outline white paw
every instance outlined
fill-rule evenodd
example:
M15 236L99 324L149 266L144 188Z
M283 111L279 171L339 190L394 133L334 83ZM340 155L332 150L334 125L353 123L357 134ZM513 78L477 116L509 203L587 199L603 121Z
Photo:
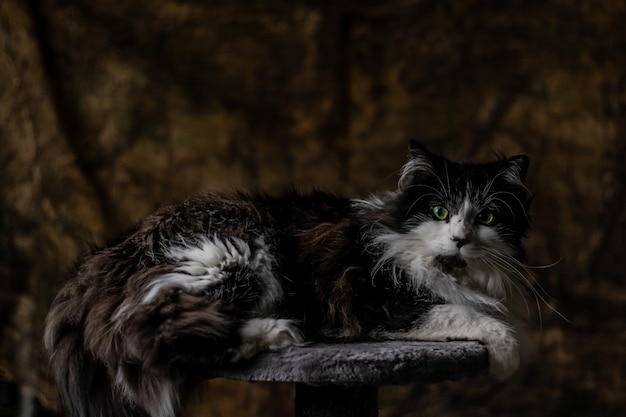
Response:
M240 330L240 334L242 338L242 343L232 359L235 361L250 358L262 351L279 349L291 346L303 345L305 340L300 330L292 320L284 319L262 318L255 318L244 323Z
M482 339L486 346L489 354L489 373L495 378L499 380L507 379L515 373L519 366L520 361L520 357L518 344L514 334L510 329L506 329L506 332L498 335L490 335Z
M520 357L519 344L515 330L509 323L485 314L478 313L473 326L473 330L468 331L468 337L483 342L488 350L489 358L489 374L498 380L503 380L508 378L514 374L518 368L520 363Z

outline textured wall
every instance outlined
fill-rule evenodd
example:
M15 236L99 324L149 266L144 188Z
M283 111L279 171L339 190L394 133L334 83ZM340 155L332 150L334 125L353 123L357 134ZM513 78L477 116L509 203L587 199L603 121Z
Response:
M0 145L0 370L4 378L19 381L26 398L31 393L52 408L56 399L42 359L39 338L45 313L69 266L89 241L102 243L160 205L211 188L263 189L275 192L293 184L300 188L318 187L352 195L393 188L410 137L416 137L435 150L455 158L489 158L493 151L526 152L532 157L528 186L537 193L532 211L534 227L528 241L529 264L555 266L535 269L536 279L553 298L538 290L548 304L528 305L538 346L534 361L506 385L484 380L382 390L382 416L480 415L549 416L623 415L626 411L626 332L625 243L626 164L626 8L621 1L473 1L455 2L419 0L308 2L235 1L209 2L164 0L125 2L62 0L37 1L5 0L0 3ZM211 416L290 415L292 386L210 382L207 400L188 406Z

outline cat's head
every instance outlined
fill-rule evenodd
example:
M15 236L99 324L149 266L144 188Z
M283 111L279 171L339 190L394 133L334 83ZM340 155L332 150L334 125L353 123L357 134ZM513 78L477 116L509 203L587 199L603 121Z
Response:
M529 227L528 208L530 196L524 182L529 163L527 156L499 157L495 160L487 163L454 162L432 153L419 143L412 141L410 145L410 158L403 170L399 183L399 188L393 199L386 205L387 216L383 221L387 232L379 236L378 241L385 244L386 250L384 262L390 261L405 272L417 276L425 271L437 270L450 277L476 277L476 286L494 286L494 288L479 288L495 296L503 291L505 284L494 278L499 272L516 270L523 257L521 242Z

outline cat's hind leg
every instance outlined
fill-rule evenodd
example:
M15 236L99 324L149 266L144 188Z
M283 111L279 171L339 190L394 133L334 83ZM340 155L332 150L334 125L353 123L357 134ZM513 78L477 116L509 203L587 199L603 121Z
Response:
M186 277L182 278L194 283L190 286L200 288L208 298L219 300L248 313L249 318L244 319L239 327L240 345L231 350L233 361L248 359L263 351L304 344L304 337L294 321L287 319L273 318L275 311L275 305L282 301L283 289L273 270L275 261L269 246L260 238L251 243L235 238L221 239L202 240L196 248L177 248L169 253L182 265L177 267L177 271L194 275L193 278Z
M171 288L178 288L190 294L205 294L208 298L239 306L242 309L253 311L260 315L271 315L283 297L283 289L280 281L274 272L275 261L271 247L260 237L251 242L234 237L224 238L214 237L202 237L192 243L174 245L164 250L164 254L171 267L168 273L163 274L147 284L144 289L143 303L148 303L162 291Z
M178 403L176 391L188 373L251 356L261 350L281 347L301 342L302 338L294 324L287 320L264 318L273 316L282 301L283 291L280 281L274 272L274 258L270 249L261 238L248 242L238 238L213 237L202 237L163 249L165 262L136 274L129 279L129 285L135 288L134 297L125 298L112 315L112 328L115 334L114 349L123 353L114 359L116 385L129 401L139 404L153 416L163 417L174 414Z
M231 314L237 317L239 321L238 334L239 344L227 350L232 356L231 360L248 359L260 351L301 344L305 341L294 321L274 318L277 306L282 302L283 288L274 271L275 262L272 249L261 237L250 243L235 237L221 238L214 236L201 238L192 244L173 246L164 252L171 262L170 270L153 280L146 286L143 303L150 304L158 294L175 289L184 293L202 297L208 300L218 301L232 310Z

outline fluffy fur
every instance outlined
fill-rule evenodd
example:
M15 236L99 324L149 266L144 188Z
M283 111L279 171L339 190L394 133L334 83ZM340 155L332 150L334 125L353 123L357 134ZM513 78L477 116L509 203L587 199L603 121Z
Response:
M361 200L343 198L320 192L305 194L292 192L280 197L214 193L160 209L140 223L133 232L85 258L53 302L46 324L45 347L65 406L72 417L138 416L171 417L178 415L180 393L193 381L196 370L248 358L260 351L320 340L404 339L477 339L485 343L490 353L490 373L501 379L515 372L519 361L519 302L526 284L521 241L528 228L528 193L523 184L529 161L522 155L482 164L448 161L412 141L409 162L404 166L397 190Z

